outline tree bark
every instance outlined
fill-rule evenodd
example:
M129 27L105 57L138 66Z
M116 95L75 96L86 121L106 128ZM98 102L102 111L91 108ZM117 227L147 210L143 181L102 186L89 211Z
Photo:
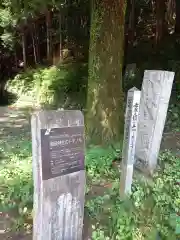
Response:
M175 26L176 20L175 22L174 16L176 12L175 0L168 0L167 7L167 19L168 27L169 27L172 34L173 28L175 32Z
M122 136L124 114L123 113L123 102L122 79L122 71L124 36L124 26L125 18L126 0L93 0L92 6L91 27L90 40L89 63L88 95L87 100L86 126L87 136L87 142L93 144L101 145L119 142Z
M50 64L52 63L52 33L51 18L51 12L52 11L48 10L46 12L46 21L47 37L47 59Z
M65 24L66 38L66 48L69 48L69 23L68 18L69 20L68 9L68 0L67 2L66 14L65 19Z
M160 42L160 41L163 37L165 34L167 30L167 24L165 18L166 8L166 4L165 0L156 0L156 44Z
M59 29L60 33L59 38L59 55L61 61L62 59L62 19L61 12L60 10L59 17Z
M22 37L22 46L23 60L23 66L25 70L27 66L26 49L26 41L25 32L23 28L21 35Z
M34 28L34 23L32 23L31 26L31 33L32 37L33 49L34 59L36 66L38 62L37 56L36 45L35 33Z
M180 34L180 1L178 0L176 0L176 17L175 32L178 34Z
M130 9L128 29L128 41L129 43L133 43L135 34L135 0L130 0Z
M37 62L38 64L40 62L39 49L39 38L36 25L36 22L33 22L34 35L35 39L35 48L36 52Z
M18 66L18 60L16 47L15 47L14 52L14 56L15 68L17 72Z

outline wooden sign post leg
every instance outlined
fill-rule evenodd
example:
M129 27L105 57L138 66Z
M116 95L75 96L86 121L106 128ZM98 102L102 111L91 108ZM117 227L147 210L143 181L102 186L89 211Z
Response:
M139 109L140 97L141 93L138 89L134 88L133 88L128 91L127 102L125 118L125 122L124 137L123 146L121 174L120 187L120 195L123 196L131 193L131 189L133 174L133 169L135 153L135 149L137 132L137 128L139 113Z

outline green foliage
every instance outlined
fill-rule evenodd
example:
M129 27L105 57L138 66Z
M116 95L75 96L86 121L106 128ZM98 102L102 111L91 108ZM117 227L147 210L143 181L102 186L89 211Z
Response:
M19 30L23 31L23 25L26 24L30 27L29 20L35 19L35 18L40 16L43 12L46 16L46 13L47 9L51 11L58 10L62 10L62 8L64 13L68 7L70 11L74 10L74 12L76 11L80 11L86 14L87 14L88 11L87 11L89 4L88 0L75 0L71 2L69 2L61 0L47 0L43 1L39 0L27 1L2 0L0 4L0 25L2 29L0 29L0 36L4 33L2 32L7 32L13 36L16 36L16 38L13 38L13 43L18 42L21 38L19 34L18 35ZM9 40L4 38L4 45L7 47L6 50L9 50L10 45L7 45L6 40Z
M0 211L7 211L12 210L18 214L17 220L16 224L21 222L22 224L28 219L32 212L33 198L33 192L32 171L31 148L31 143L27 137L23 136L13 137L8 141L1 140L0 143L1 165L0 166L0 186L1 184L0 193Z
M0 22L0 26L4 28L9 27L12 23L12 19L13 21L11 13L8 8L4 8L6 9L1 9L0 12L0 17L1 15Z
M179 132L180 130L180 126L179 122L180 116L180 108L179 104L173 103L171 104L170 105L168 111L167 119L166 124L166 130L170 132L171 131Z
M97 181L101 179L102 177L113 178L115 173L113 169L112 168L112 162L116 157L116 152L111 148L107 149L103 149L95 147L93 149L93 147L88 150L88 153L86 157L86 163L88 174L88 175L93 181Z
M64 107L65 102L66 103L65 107L73 107L73 103L77 107L82 108L84 107L86 95L87 73L87 68L86 64L81 65L77 64L74 64L66 66L62 65L59 67L54 66L47 68L39 68L35 70L30 69L23 73L17 75L14 79L9 81L8 86L8 90L14 93L18 93L18 97L21 97L23 95L28 95L35 99L38 105L49 107ZM67 104L69 98L71 99Z
M13 37L12 33L8 32L4 32L0 37L3 43L3 46L6 47L7 47L12 50L13 44Z
M133 190L130 200L122 201L119 196L119 188L118 175L116 176L117 180L111 189L106 192L104 196L95 198L90 200L86 203L86 208L92 219L95 219L96 223L94 226L93 239L135 239L139 240L140 239L156 239L158 233L161 239L176 239L176 223L172 224L172 217L174 213L177 216L180 203L180 194L179 187L176 183L180 177L180 163L179 159L167 151L160 156L160 162L161 170L155 174L152 181L148 181L146 182L139 180L140 178L135 179L133 183Z

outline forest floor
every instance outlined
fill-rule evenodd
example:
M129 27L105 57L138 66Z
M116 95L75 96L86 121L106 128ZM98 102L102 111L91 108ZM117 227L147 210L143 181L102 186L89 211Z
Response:
M31 142L30 118L32 111L36 110L38 106L37 107L33 101L27 99L10 106L4 106L0 108L0 138L6 145L8 151L14 151L15 148L18 147L18 141L23 138L27 141ZM5 240L9 239L16 240L28 240L32 239L31 231L25 233L21 232L16 233L16 231L11 231L11 227L16 218L16 214L12 213L4 212L0 212L0 240ZM180 156L180 133L165 133L163 139L161 149L169 149ZM84 239L88 240L89 231L91 231L88 226L88 219L89 218L85 219ZM105 188L96 186L94 189L94 195L102 195ZM1 154L0 159L0 168L4 167L3 166L3 157Z
M29 102L22 104L25 106L21 107L11 106L5 107L7 106L0 107L0 139L7 143L6 144L7 148L9 148L8 151L13 151L13 145L18 144L18 140L22 135L30 140L30 121L29 123L30 117L30 111L33 109L32 102L28 103ZM16 219L16 214L15 214L11 212L0 212L0 240L12 239L13 240L28 240L32 239L32 236L27 233L20 233L16 234L16 233L11 231L11 227L14 222L15 217ZM0 160L2 164L3 161L3 156L0 156Z

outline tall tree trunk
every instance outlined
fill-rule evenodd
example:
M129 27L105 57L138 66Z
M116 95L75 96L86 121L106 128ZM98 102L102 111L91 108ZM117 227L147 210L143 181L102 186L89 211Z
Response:
M69 20L68 22L69 16L69 10L68 12L69 8L69 0L66 1L66 6L65 21L65 29L66 35L65 33L66 37L66 48L69 48Z
M23 28L21 33L22 39L22 46L23 60L23 66L25 70L27 66L26 49L26 40L25 31Z
M59 32L60 30L59 35L60 33L59 38L59 56L61 61L62 59L62 19L61 12L60 10L59 17Z
M49 11L48 9L46 12L46 21L47 37L47 59L50 64L52 63L52 25L51 27L52 23L51 25L52 21L51 22L52 18L50 9Z
M68 17L68 12L67 15L65 18L65 22L66 34L66 48L69 48L69 30ZM68 11L68 10L67 9L67 11Z
M167 30L167 24L165 18L166 8L166 4L165 0L156 0L156 43L159 43L162 38L165 34Z
M135 34L135 0L130 0L130 10L129 19L128 34L128 39L129 43L133 43Z
M167 19L168 27L170 31L170 33L173 33L175 30L175 24L176 22L174 17L176 13L176 11L175 0L168 0L167 5Z
M102 145L110 143L119 142L121 138L123 127L123 118L124 120L123 108L122 73L124 34L125 11L126 7L126 0L93 0L92 8L90 41L89 64L89 73L87 106L86 123L86 128L88 139L88 143Z
M35 47L37 59L37 63L41 62L40 61L39 50L39 38L37 30L36 24L37 23L33 22L34 35L35 39Z
M18 68L18 60L16 47L15 45L14 54L14 58L15 68L16 72Z
M31 27L31 33L32 37L33 49L34 59L36 66L38 63L37 55L36 48L36 41L35 36L34 25L32 22Z
M175 32L178 34L180 34L180 1L178 0L176 0L176 17Z

